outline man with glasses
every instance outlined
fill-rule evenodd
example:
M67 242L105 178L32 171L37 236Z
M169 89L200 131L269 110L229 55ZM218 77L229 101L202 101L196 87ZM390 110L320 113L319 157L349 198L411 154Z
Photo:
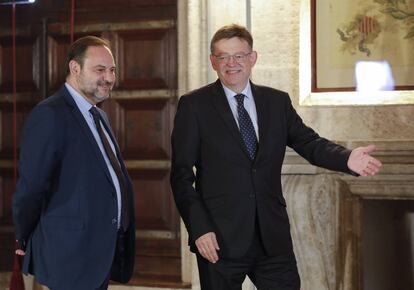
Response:
M251 71L257 60L257 53L253 50L253 40L251 35L243 26L231 25L220 28L212 38L210 61L218 76L217 81L181 97L178 106L172 138L172 157L171 184L176 204L188 231L190 248L197 256L202 290L240 290L247 274L259 290L300 290L300 280L294 255L286 206L281 187L281 169L286 146L291 147L312 164L329 169L362 176L375 175L382 163L368 154L374 150L374 146L360 147L351 151L320 136L304 124L293 107L287 93L274 89L254 84L249 80Z

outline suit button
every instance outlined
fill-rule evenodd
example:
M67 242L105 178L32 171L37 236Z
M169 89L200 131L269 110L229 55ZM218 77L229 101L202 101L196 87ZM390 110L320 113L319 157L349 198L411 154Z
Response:
M256 173L257 171L256 167L255 169L254 167L252 170L253 173Z
M255 198L256 196L256 194L249 194L249 198Z
M116 224L117 223L117 219L113 218L112 220L112 224Z

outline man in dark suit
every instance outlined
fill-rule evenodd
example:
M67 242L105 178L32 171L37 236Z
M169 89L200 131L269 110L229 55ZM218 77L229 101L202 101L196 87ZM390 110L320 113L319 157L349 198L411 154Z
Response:
M287 93L267 87L256 85L248 80L258 55L253 49L253 40L246 28L236 25L230 25L217 30L211 42L211 63L220 80L180 97L172 137L172 161L171 184L176 204L188 231L190 249L196 253L202 290L239 290L247 274L259 290L296 290L301 287L293 250L285 201L281 186L281 169L286 146L291 147L312 164L326 168L352 174L367 175L376 173L382 164L368 154L374 150L373 146L362 147L350 150L324 139L304 124L293 107Z
M98 37L88 36L79 39L72 44L68 54L66 83L52 96L38 104L28 116L22 134L19 168L19 178L16 190L13 196L13 213L16 235L20 248L15 253L24 257L21 271L35 275L36 280L54 290L78 290L107 289L109 279L124 283L130 279L133 271L135 244L135 233L132 183L122 160L118 146L105 113L95 105L108 98L115 82L115 62L108 42Z

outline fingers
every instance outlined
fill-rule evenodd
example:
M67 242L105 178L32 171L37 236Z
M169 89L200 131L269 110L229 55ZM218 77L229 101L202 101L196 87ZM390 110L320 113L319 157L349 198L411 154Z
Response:
M366 164L362 170L363 171L359 174L362 176L374 175L377 174L382 164L379 160L369 156L367 162L366 160Z
M220 249L217 242L216 235L212 232L208 232L210 233L205 234L197 239L195 243L200 254L211 263L216 263L218 260L218 252L216 252Z
M368 154L372 152L376 149L376 146L372 144L369 145L365 147L363 147L363 151Z
M379 170L382 165L381 161L380 161L369 154L375 150L376 146L372 144L365 147L360 147L356 148L352 151L347 164L349 169L357 173L361 176L365 177L366 176L373 175L377 174Z
M377 171L375 171L367 167L368 168L366 168L359 174L364 177L371 175L371 176L375 175Z
M26 253L22 250L19 249L15 250L15 254L20 256L24 256L25 254Z
M371 166L379 169L382 165L381 161L375 158L371 157L370 158L369 162L370 166Z

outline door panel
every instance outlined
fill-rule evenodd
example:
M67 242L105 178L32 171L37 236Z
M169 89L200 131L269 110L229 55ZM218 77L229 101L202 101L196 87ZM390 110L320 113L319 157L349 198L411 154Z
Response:
M35 91L39 89L39 79L35 77L39 75L39 66L38 59L39 51L38 38L35 36L22 36L20 37L16 37L16 66L21 68L16 76L17 79L16 86L18 92L27 91ZM0 57L1 63L0 86L0 93L8 92L12 92L12 80L13 76L12 57L12 37L0 37Z

